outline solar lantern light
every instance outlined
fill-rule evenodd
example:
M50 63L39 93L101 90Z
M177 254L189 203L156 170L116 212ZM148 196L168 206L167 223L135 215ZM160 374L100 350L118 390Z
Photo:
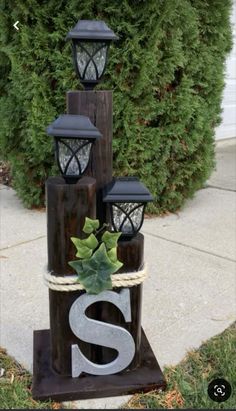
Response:
M58 166L62 175L67 183L76 183L79 178L80 178L87 168L89 163L92 146L96 139L101 137L101 134L95 126L93 125L88 117L79 115L71 115L65 114L59 116L55 121L48 126L47 131L48 135L53 136L55 143L55 154Z
M115 179L109 184L107 186L104 191L103 201L109 205L110 218L113 230L116 232L122 232L122 237L134 237L140 229L143 223L145 209L147 202L153 201L153 198L148 189L135 177L124 177Z
M81 82L87 90L94 88L100 80L105 70L108 57L108 51L111 41L119 39L110 28L103 21L85 20L79 20L76 25L67 35L66 39L71 39L72 41L73 56L76 72Z

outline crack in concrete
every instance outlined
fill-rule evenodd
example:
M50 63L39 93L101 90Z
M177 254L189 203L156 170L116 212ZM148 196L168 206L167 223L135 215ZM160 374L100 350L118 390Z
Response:
M225 188L223 187L212 185L208 185L204 188L211 188L218 189L223 191L232 192L236 192L236 189Z
M39 236L39 237L24 241L11 245L8 246L0 249L0 251L8 250L19 246L22 245L30 243L34 241L36 241L43 238L46 238L46 235L41 235L43 236Z
M161 239L165 241L173 243L179 245L183 247L189 248L199 252L203 253L219 258L235 263L236 261L235 259L231 259L230 257L222 256L212 252L201 249L197 247L191 246L187 244L166 238L159 235L157 235L145 232L143 229L142 232L143 234L148 235L152 237Z

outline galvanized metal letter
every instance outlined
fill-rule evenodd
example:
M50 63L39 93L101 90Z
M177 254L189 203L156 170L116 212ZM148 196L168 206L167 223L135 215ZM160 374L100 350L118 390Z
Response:
M130 294L129 289L124 289L119 293L112 291L103 291L97 295L85 294L81 295L72 305L69 314L69 320L70 326L74 334L83 341L112 348L118 351L118 355L114 361L104 365L100 365L92 362L87 359L80 350L77 344L73 344L71 348L72 360L72 377L77 377L83 372L95 375L108 375L118 373L127 367L133 359L135 352L135 346L134 341L130 333L125 329L121 327L88 318L85 314L85 310L92 304L99 301L104 301L109 302L117 306L123 314L126 322L131 322Z

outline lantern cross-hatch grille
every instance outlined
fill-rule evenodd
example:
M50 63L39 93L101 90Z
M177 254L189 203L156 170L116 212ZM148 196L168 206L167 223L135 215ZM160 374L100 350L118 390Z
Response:
M111 42L118 39L118 38L110 28L103 21L91 20L79 20L74 28L71 29L67 35L66 39L72 39L72 44L73 58L76 72L81 82L87 90L91 90L95 87L102 77L105 71L108 57L108 52Z
M81 175L86 169L89 163L90 153L92 145L91 141L83 139L84 140L78 139L62 139L60 138L56 140L57 148L56 152L58 153L58 165L62 174L67 175Z
M116 231L121 231L125 235L132 235L138 232L141 227L143 222L144 210L145 204L141 203L130 203L118 203L110 204L111 212L112 224Z
M103 201L109 205L109 217L112 228L115 232L121 232L123 237L132 237L136 235L141 228L143 223L145 209L148 202L153 201L153 197L147 188L139 181L137 177L119 177L114 179L104 187L103 194Z
M108 48L108 44L101 42L78 42L75 47L76 58L78 73L81 80L92 80L96 81L101 78L105 70L106 65Z

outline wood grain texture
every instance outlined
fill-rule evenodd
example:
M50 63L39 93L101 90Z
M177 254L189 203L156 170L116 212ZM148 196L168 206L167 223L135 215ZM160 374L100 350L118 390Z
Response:
M73 236L84 236L82 229L85 221L85 217L95 218L96 214L96 184L95 179L88 177L83 177L75 184L66 184L62 177L50 177L46 182L47 223L48 266L48 270L53 272L54 276L67 275L73 273L73 269L68 265L68 261L72 260L75 256L75 247L69 238Z
M95 142L92 151L92 156L90 164L85 173L87 175L95 178L97 183L97 216L101 222L106 222L106 209L103 205L102 200L102 191L105 185L112 180L112 136L113 132L112 130L113 126L112 109L112 91L67 91L67 114L78 114L88 116L93 124L98 128L102 135L102 137Z
M112 154L111 150L112 134L112 92L78 91L80 92L67 92L67 108L69 114L78 114L87 115L104 136L97 142L94 149L91 167L88 171L89 175L82 178L75 184L65 184L63 177L53 177L48 179L46 185L47 207L48 241L48 268L55 275L70 275L74 271L67 262L75 258L75 249L70 239L71 235L81 237L85 217L95 218L97 206L97 216L101 222L107 222L106 208L102 201L102 189L112 179ZM99 364L105 364L115 359L117 355L116 351L110 348L87 343L77 338L72 332L69 325L69 312L72 304L85 291L65 292L60 292L49 290L51 341L51 358L52 368L61 375L71 376L71 344L78 344L84 355L90 360ZM89 307L86 311L87 317L121 326L128 330L133 337L136 349L135 357L129 366L129 370L137 368L140 364L142 285L130 287L131 308L132 318L131 323L126 323L120 310L112 304L105 302L99 302ZM143 237L139 232L135 237L129 240L120 240L118 246L118 258L123 262L123 266L119 273L139 270L143 264ZM114 289L118 293L122 289Z
M53 372L50 365L50 330L34 331L34 350L33 379L32 394L34 399L43 401L49 399L57 401L70 401L74 400L107 397L132 394L139 392L144 392L166 388L166 383L165 379L145 334L142 329L141 348L142 355L140 367L134 370L121 372L117 374L105 376L93 376L86 374L76 378L61 376Z
M117 353L114 349L84 342L75 336L71 330L69 323L69 312L73 302L85 291L64 292L60 292L49 290L50 310L51 346L52 368L61 375L71 376L71 344L77 344L85 356L91 361L100 364L105 364L111 362L117 357ZM140 365L141 355L141 323L142 289L142 284L130 288L131 316L132 320L130 323L126 323L120 310L114 305L107 302L98 302L90 306L86 311L87 316L96 320L109 323L120 326L129 331L133 338L135 343L135 355L133 360L126 370L136 369ZM143 265L143 234L138 234L135 238L130 241L120 241L118 248L119 258L124 264L120 271L130 271L133 262L132 270L138 270ZM122 288L115 288L113 291L120 292Z
M88 177L83 177L75 184L66 184L62 177L51 177L46 181L47 215L48 262L48 269L53 275L57 276L70 275L74 273L73 269L68 265L68 261L75 259L76 250L70 238L73 236L80 237L85 235L82 230L86 216L94 219L96 215L96 186L95 179ZM51 361L53 369L59 373L65 375L71 375L71 343L77 344L79 341L70 329L68 317L70 308L75 299L85 291L63 292L49 290L49 305L51 337ZM92 346L81 342L85 354L93 358Z

